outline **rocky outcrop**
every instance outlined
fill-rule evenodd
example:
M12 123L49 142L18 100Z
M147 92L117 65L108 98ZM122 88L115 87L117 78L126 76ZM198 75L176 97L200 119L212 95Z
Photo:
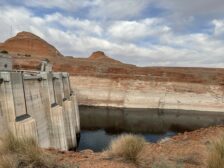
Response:
M16 36L9 39L0 45L0 50L5 50L11 53L19 56L34 57L59 57L63 55L54 47L39 37L31 33L27 32L21 32L16 35Z
M96 51L95 53L94 51L88 59L91 61L95 61L105 63L109 63L107 62L114 64L124 64L119 61L113 59L108 56L106 56L104 52L100 51Z

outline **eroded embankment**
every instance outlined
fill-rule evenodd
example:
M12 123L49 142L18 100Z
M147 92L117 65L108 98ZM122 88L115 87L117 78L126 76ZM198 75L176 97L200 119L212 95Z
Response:
M175 82L152 80L125 79L121 78L116 79L110 78L105 78L85 76L72 76L71 81L72 87L77 91L78 100L80 105L101 106L109 107L132 108L138 108L161 109L176 109L193 111L212 112L223 112L224 106L224 90L222 85L215 84L193 83Z

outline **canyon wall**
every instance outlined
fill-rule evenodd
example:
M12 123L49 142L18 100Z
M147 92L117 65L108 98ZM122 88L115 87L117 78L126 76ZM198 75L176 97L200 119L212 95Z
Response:
M146 80L122 78L118 78L82 76L71 76L71 82L72 86L76 91L78 96L78 100L80 105L98 106L105 106L126 108L130 108L169 109L173 109L201 111L224 112L224 87L221 85L209 83L198 83L170 81Z

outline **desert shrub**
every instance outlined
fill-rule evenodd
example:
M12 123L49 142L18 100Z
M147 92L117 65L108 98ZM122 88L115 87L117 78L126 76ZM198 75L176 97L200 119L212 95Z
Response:
M126 160L127 160L131 161L136 162L138 154L140 153L143 148L145 144L146 143L144 138L140 136L129 134L125 134L118 137L113 140L112 141L107 152L110 157L120 157Z
M221 139L215 142L214 143L209 153L208 162L208 168L224 168L224 137L221 138Z
M0 52L0 53L4 54L8 54L8 51L4 50L3 50L1 51Z
M159 162L157 162L153 163L152 168L172 168L172 166L169 166L171 165L163 161Z
M31 55L29 54L25 54L25 57L31 57Z
M20 139L16 138L13 134L8 134L2 141L0 148L0 168L65 168L65 166L63 165L56 164L55 161L54 157L40 149L37 144L33 139L29 138Z

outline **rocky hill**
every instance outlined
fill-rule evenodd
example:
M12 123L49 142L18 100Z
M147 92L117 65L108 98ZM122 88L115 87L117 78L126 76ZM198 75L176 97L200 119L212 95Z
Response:
M88 58L88 60L93 61L105 63L109 63L107 62L114 64L124 64L119 61L113 59L108 56L106 56L104 52L100 51L95 51L97 52L93 52Z
M16 35L16 36L9 39L0 45L0 50L4 50L8 51L12 54L19 56L36 57L50 57L54 58L57 57L61 57L62 55L57 49L48 43L44 40L37 36L31 33L27 32L21 32Z

